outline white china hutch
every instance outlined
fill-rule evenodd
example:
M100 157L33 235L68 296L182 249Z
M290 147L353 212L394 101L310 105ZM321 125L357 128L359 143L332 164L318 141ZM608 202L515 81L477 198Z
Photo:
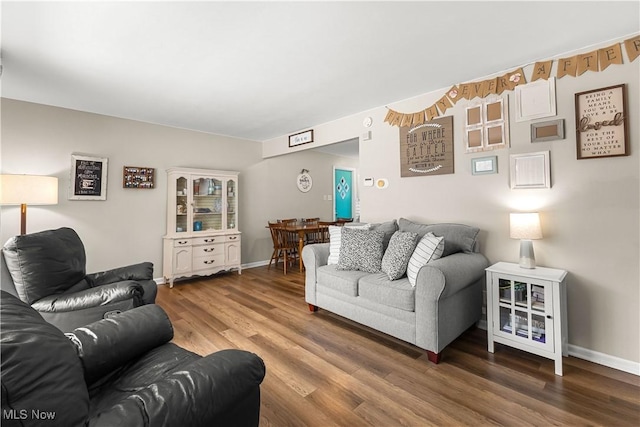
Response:
M187 168L171 168L166 171L168 176L167 215L167 227L166 234L163 238L163 275L165 282L172 287L175 279L185 277L210 275L222 271L236 269L241 273L241 234L238 228L238 172Z

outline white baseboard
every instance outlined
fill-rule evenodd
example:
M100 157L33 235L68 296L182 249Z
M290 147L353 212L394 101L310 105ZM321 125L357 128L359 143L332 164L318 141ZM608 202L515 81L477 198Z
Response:
M613 356L570 344L568 346L568 354L571 356L608 367L629 373L640 376L640 363L635 362ZM482 319L476 325L481 329L486 330L486 320Z
M569 344L568 347L568 351L569 355L598 364L629 373L640 376L640 363L635 362L624 359L592 350Z

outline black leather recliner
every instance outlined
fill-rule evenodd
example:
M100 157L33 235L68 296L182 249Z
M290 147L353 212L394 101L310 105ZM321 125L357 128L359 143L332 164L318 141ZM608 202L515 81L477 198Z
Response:
M173 336L173 328L164 310L156 305L145 305L77 329L66 335L43 319L37 312L14 296L2 290L0 297L0 322L2 426L125 426L191 426L258 426L260 410L260 386L265 374L264 362L257 355L241 350L224 350L202 357L168 342Z
M103 318L111 313L125 311L141 305L154 303L157 292L157 285L153 280L153 266L150 261L93 274L86 274L86 257L84 245L75 231L67 227L18 236L8 240L1 251L10 277L3 277L2 289L14 294L37 310L46 320L65 332Z

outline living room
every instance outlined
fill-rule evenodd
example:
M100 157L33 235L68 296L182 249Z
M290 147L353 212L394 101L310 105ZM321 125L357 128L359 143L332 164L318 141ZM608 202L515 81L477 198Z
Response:
M623 42L638 35L638 22L626 20L625 16L638 17L637 3L621 3L607 25L615 27L617 22L629 23L616 37L585 43L569 51L549 46L550 55L528 54L508 70L494 69L491 74L474 76L468 81L482 81L522 67L528 82L536 61L553 60L555 76L558 60L618 44L624 53L623 64L613 64L604 70L555 79L556 116L549 119L564 119L564 139L531 143L530 121L517 121L514 91L508 91L510 145L506 148L482 153L466 153L464 138L465 109L471 101L462 100L444 113L454 119L454 173L434 176L400 177L399 128L384 121L390 109L405 113L421 111L437 102L451 86L465 82L451 81L444 86L326 122L312 123L267 140L254 140L190 130L2 97L2 173L54 175L59 179L59 200L56 206L29 206L28 232L68 226L74 228L82 238L88 252L88 271L97 271L141 261L153 261L157 280L162 281L162 238L166 230L166 169L176 166L239 171L239 229L242 233L242 268L263 267L271 255L271 239L265 227L268 220L289 215L332 217L332 203L322 197L332 193L332 167L358 167L361 221L379 222L402 217L427 223L450 222L479 226L481 251L491 262L518 261L519 240L509 238L509 212L536 211L541 215L543 238L534 242L537 265L567 270L569 353L576 357L638 375L640 371L640 266L639 124L640 60L629 61ZM591 159L577 159L575 93L625 84L629 148L626 156ZM71 153L88 153L109 158L107 197L106 201L68 201ZM510 155L550 151L550 189L510 189ZM126 165L154 167L158 174L155 190L122 189L121 168ZM316 152L311 149L361 136L370 131L370 140L359 140L359 161ZM2 242L19 233L19 208L2 206ZM497 174L472 175L472 158L497 155ZM314 142L289 148L288 135L313 128ZM312 189L305 194L296 189L295 179L302 169L308 169L314 180ZM363 186L364 178L387 179L386 188ZM8 52L2 62L7 74L11 63ZM362 122L370 116L372 125L365 128Z

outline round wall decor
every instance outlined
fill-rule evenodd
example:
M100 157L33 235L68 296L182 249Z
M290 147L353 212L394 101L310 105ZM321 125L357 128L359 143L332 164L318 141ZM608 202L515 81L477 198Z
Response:
M313 184L312 179L310 175L307 170L303 170L297 177L296 182L298 189L302 192L307 192L311 189Z

